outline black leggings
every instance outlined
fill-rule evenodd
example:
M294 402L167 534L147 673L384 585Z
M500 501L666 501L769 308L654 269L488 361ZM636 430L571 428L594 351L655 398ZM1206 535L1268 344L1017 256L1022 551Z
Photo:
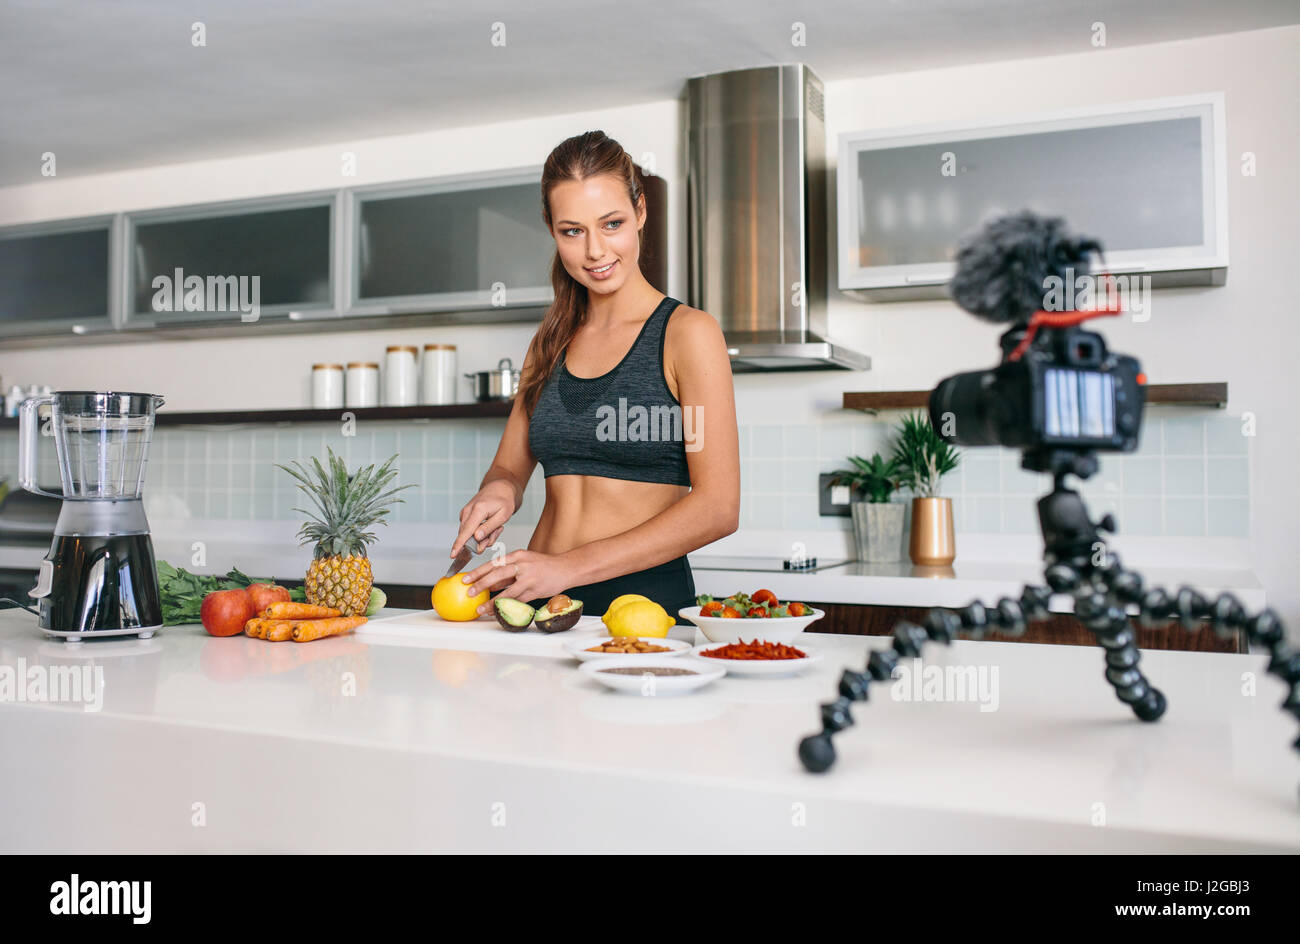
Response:
M656 566L591 584L574 587L565 592L572 598L583 602L583 615L602 616L616 596L632 593L641 594L660 604L680 624L690 622L678 618L678 610L695 603L696 593L692 572L687 557L683 556ZM540 608L547 600L530 600L530 605Z

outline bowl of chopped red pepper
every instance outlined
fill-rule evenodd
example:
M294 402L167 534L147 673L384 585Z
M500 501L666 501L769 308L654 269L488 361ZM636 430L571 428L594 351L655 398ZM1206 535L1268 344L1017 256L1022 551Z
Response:
M797 601L782 602L769 590L759 590L753 594L737 593L725 598L716 598L707 594L697 596L697 605L680 608L678 616L698 626L705 637L712 642L729 643L739 642L741 638L783 643L788 643L798 635L810 624L823 616L824 612Z
M806 645L796 646L755 639L747 641L743 640L733 643L711 643L695 647L692 651L692 655L707 661L725 664L729 675L787 675L802 671L820 660L821 655Z

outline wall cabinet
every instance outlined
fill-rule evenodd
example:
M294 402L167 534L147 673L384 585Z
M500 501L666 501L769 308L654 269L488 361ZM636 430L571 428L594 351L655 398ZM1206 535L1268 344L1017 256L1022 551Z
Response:
M523 171L353 190L349 192L351 215L350 288L346 314L387 314L412 311L443 312L465 309L515 308L549 303L552 297L548 270L555 246L540 213L540 171Z
M113 291L116 282L114 260L117 240L112 216L8 228L0 233L0 336L15 337L47 334L55 332L83 334L111 330L113 323Z
M189 322L254 321L297 313L333 313L335 304L334 259L336 193L318 194L127 214L126 234L129 261L125 290L125 327L134 328Z
M551 301L550 268L556 245L541 217L540 166L327 191L132 212L109 217L0 228L0 338L30 346L75 341L80 334L99 332L105 340L131 338L144 331L165 331L169 337L217 336L256 320L260 333L409 324L538 321ZM643 175L649 219L643 232L641 269L654 287L667 291L667 184L655 175ZM252 310L256 277L256 317Z
M837 186L839 289L869 300L940 296L954 269L953 259L960 238L994 216L1023 209L1064 217L1074 231L1099 238L1106 249L1106 270L1114 274L1151 274L1153 286L1223 284L1228 260L1223 95L1213 94L1072 111L1013 122L852 133L840 136Z

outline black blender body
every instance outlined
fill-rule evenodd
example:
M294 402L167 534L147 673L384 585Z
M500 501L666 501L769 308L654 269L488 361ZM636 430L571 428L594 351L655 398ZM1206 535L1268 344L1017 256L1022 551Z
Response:
M155 410L163 398L151 394L131 393L61 392L25 402L20 411L20 484L28 490L50 495L35 485L35 433L40 405L51 404L50 427L54 436L63 490L63 501L50 550L42 562L37 586L29 594L39 601L38 626L48 634L76 642L84 637L134 635L147 639L162 626L161 603L153 547L141 496Z
M100 516L102 524L99 528L68 528L102 533L61 533L58 526L47 559L50 571L49 594L40 598L39 626L49 632L65 636L138 633L146 638L163 625L155 557L140 499L100 504L116 505L107 516ZM68 514L60 515L61 525Z

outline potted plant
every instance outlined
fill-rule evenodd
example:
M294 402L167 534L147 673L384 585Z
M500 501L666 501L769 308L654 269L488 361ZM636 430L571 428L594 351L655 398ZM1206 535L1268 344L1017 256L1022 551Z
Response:
M955 558L955 539L951 499L939 496L940 479L956 468L960 457L957 449L940 437L925 414L918 412L904 416L898 427L892 458L898 469L902 483L913 493L911 533L909 549L912 562L919 566L948 566Z
M852 496L850 507L859 561L871 562L891 562L900 560L905 506L889 500L899 483L899 471L895 459L885 460L878 452L869 461L857 456L848 457L853 468L837 470L828 485L849 485Z

